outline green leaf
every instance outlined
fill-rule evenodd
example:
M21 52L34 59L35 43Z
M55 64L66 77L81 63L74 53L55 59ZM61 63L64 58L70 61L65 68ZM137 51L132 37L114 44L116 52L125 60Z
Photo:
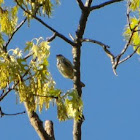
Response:
M28 51L32 48L33 44L33 42L26 42L26 47L24 48L24 52Z

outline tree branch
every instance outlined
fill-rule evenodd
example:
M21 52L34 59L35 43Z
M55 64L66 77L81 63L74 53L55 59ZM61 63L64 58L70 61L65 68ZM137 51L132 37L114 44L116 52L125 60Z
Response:
M122 0L112 0L105 2L98 5L92 6L90 9L90 11L102 8L103 7L107 6L114 3L124 1Z
M7 42L3 47L6 52L7 52L7 48L13 37L18 30L23 26L27 19L26 17L16 28L12 34L11 35Z
M56 35L57 36L66 42L73 46L73 45L77 45L76 44L60 33L53 28L47 24L45 22L35 15L33 15L30 11L26 10L22 5L21 6L17 0L15 0L18 6L25 12L31 16L43 25L51 31L55 33Z
M49 42L53 41L56 37L56 33L54 33L51 37L47 38L48 43Z
M17 113L12 114L4 113L1 108L0 106L0 117L7 116L14 116L23 114L27 113L25 111Z
M86 8L87 6L89 11L90 9L90 7L93 0L86 0L85 5Z
M73 137L74 135L73 140L81 140L81 133L82 135L81 129L82 125L81 121L77 122L79 121L74 120L73 129Z
M0 96L0 103L10 92L11 90L12 92L13 88L9 88L8 91Z
M126 12L127 20L128 24L131 31L132 31L131 27L130 18L130 11L131 13L130 8L131 2L128 2L127 7L127 14Z
M77 2L81 10L83 10L85 8L82 1L81 0L77 0Z
M139 45L132 53L125 58L118 62L120 63L117 64L120 64L131 58L137 51L140 47Z
M52 121L48 120L46 120L45 123L45 130L48 135L53 139L51 140L55 140L54 134L53 123Z
M91 39L85 38L80 41L85 42L89 42L99 45L104 48L104 47L109 48L111 48L109 46L99 41Z
M43 122L39 119L39 117L36 112L32 111L29 111L28 107L27 106L26 102L24 103L25 105L25 107L30 121L31 125L32 125L39 136L41 140L53 140L55 139L51 139L53 138L49 136L46 132L43 126Z
M74 84L74 88L78 93L79 97L81 97L82 93L81 81L80 74L80 66L81 50L82 43L81 41L83 37L87 23L88 18L90 13L90 6L92 2L92 0L86 0L86 4L85 2L86 9L82 11L82 12L79 23L76 33L76 38L74 39L76 44L76 47L74 44L73 47L72 52L73 56L74 72L74 80L73 78ZM78 121L74 119L73 126L73 140L81 140L81 129L83 121L83 119L81 119Z
M115 71L120 62L120 60L123 55L127 50L130 45L132 39L135 32L136 32L135 28L136 29L140 23L140 19L138 23L134 28L133 28L129 39L127 43L125 45L123 49L120 54L116 57L116 61L114 65L113 66L113 67ZM121 61L121 63L122 63L122 62Z
M113 66L115 65L115 59L116 57L112 54L114 53L110 53L112 52L108 49L111 48L107 45L99 41L90 39L82 39L82 42L89 42L100 45L104 50L108 57L110 58L113 70L114 74L117 75L117 74Z

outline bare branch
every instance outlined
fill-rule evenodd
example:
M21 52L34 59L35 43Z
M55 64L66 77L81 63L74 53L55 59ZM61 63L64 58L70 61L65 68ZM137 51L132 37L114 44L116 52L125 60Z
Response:
M0 103L10 92L11 90L12 92L13 88L9 88L6 93L2 94L2 96L0 96Z
M121 52L116 58L116 61L114 65L114 69L116 69L118 65L120 60L123 55L127 50L130 45L132 39L135 32L136 32L135 28L136 29L140 23L140 19L138 23L134 28L133 27L129 40L128 41Z
M81 97L82 93L81 81L80 72L80 65L81 49L82 43L81 41L83 37L86 27L88 18L90 13L90 8L92 0L86 0L85 7L86 5L86 9L82 11L82 12L79 23L76 33L76 39L75 37L76 46L73 45L72 53L73 55L74 72L74 80L73 78L74 84L74 88L78 93L79 97ZM82 119L78 121L74 119L73 130L73 140L81 140L81 129L83 121Z
M4 115L11 116L19 115L27 113L24 111L22 112L11 114L4 113Z
M54 134L53 123L52 121L48 120L46 120L45 123L45 130L48 135L54 140L55 140Z
M74 120L73 127L73 137L74 135L73 140L81 140L81 136L82 132L81 131L82 121L78 121Z
M127 11L126 17L127 15L127 20L129 27L131 31L131 34L127 42L122 50L120 54L115 57L114 58L114 62L113 60L112 67L113 71L115 74L116 76L116 70L119 64L120 64L131 58L137 51L139 47L138 45L137 47L131 54L124 58L125 59L120 60L121 58L128 49L130 45L135 46L131 44L131 42L133 38L135 32L138 32L139 29L136 28L139 26L140 22L140 20L139 20L137 25L136 26L135 25L133 29L131 28L130 15L130 11L131 13L129 6L130 8L131 3L129 1Z
M49 42L53 41L56 37L56 33L54 33L51 37L47 38L48 43Z
M7 48L13 37L18 30L23 26L27 19L26 17L16 28L14 31L11 35L7 42L3 47L6 52L7 50Z
M130 8L131 2L129 2L127 8L127 14L126 12L127 20L128 24L131 31L132 31L130 21Z
M26 109L31 125L32 125L39 136L41 140L53 140L55 139L51 139L53 138L49 136L46 132L43 126L43 123L40 119L36 112L32 111L31 112L27 106L26 102L24 103L26 108Z
M3 96L3 95L5 91L4 89L2 90L1 91L0 97Z
M140 47L139 45L132 53L125 58L118 62L120 63L117 64L120 64L129 59L135 54Z
M104 48L104 47L109 48L111 48L109 46L99 41L91 39L90 39L85 38L80 41L85 42L89 42L100 45L100 46Z
M77 0L77 2L81 10L83 10L85 8L82 1L81 0Z
M90 42L101 46L104 50L106 54L110 59L112 66L113 71L116 76L117 76L116 69L115 64L116 66L116 63L115 58L116 58L110 50L108 49L111 47L99 41L91 39L85 39L87 38L83 39L82 38L82 42Z
M50 30L56 34L56 36L57 36L66 42L72 45L72 46L76 45L76 44L60 33L53 28L47 24L41 19L35 15L33 15L30 11L26 10L22 5L21 6L17 0L15 0L18 6L25 12L31 16L43 25Z
M90 11L102 8L103 7L107 6L114 3L124 1L122 0L112 0L105 2L98 5L92 6L90 9Z
M27 113L25 111L17 113L12 114L4 113L1 108L0 106L0 117L7 116L14 116L23 114Z
M75 41L74 37L69 33L69 37L70 37L72 41Z
M112 65L115 63L115 57L111 52L109 49L110 47L107 45L99 41L91 39L82 39L82 42L90 42L101 46L104 50L108 57L110 58ZM116 73L115 74L116 76Z

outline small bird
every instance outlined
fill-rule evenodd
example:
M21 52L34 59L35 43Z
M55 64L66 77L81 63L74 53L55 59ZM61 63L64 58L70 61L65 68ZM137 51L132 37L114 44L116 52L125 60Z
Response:
M66 59L63 55L59 54L57 56L56 54L57 62L57 67L59 71L63 76L64 77L70 79L72 79L73 81L74 75L73 65L67 58ZM84 87L85 87L85 84L81 82L81 86Z

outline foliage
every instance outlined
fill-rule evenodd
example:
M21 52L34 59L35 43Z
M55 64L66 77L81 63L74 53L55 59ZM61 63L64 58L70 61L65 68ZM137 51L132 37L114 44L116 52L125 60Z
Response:
M41 39L35 39L37 40L36 44L32 42L28 42L25 49L24 50L28 57L24 57L23 56L22 51L18 48L9 50L8 53L6 53L2 52L0 56L0 84L0 88L1 90L6 89L8 85L13 85L15 91L19 94L20 100L22 102L27 102L27 104L28 108L32 111L36 109L37 105L39 105L39 109L41 112L44 103L48 109L49 105L49 102L53 99L49 96L51 92L57 92L54 94L58 94L59 91L54 89L55 83L52 79L51 75L48 70L48 58L50 53L49 50L50 47L48 42L44 41L40 42ZM39 97L42 96L44 96L43 97Z
M72 118L75 118L77 120L81 119L83 116L82 117L83 109L83 103L81 97L79 97L77 91L73 90L71 90L64 94L65 95L58 99L57 102L57 107L58 115L58 119L62 121L65 120Z
M17 24L18 19L17 15L18 11L18 6L14 6L14 7L6 9L2 9L4 8L0 7L0 35L2 36L4 34L10 36L13 32Z
M83 111L82 113L83 109L83 103L81 97L79 97L77 91L73 90L70 92L68 92L69 97L65 100L66 107L68 116L72 118L76 118L74 119L78 120L83 117Z
M50 0L16 0L18 4L26 9L26 11L30 12L32 16L33 15L37 14L41 15L42 13L45 17L45 15L50 16L51 16L53 8L53 7L55 3L54 3ZM56 4L59 4L59 0L56 0ZM31 18L29 15L28 18ZM28 13L27 14L28 16Z
M16 30L18 19L18 6L15 6L11 8L5 8L0 7L0 90L4 92L10 90L14 90L19 98L20 102L26 102L27 108L28 106L29 111L36 111L37 107L41 113L44 106L47 110L50 106L50 102L56 102L58 115L58 120L63 121L71 118L80 119L82 116L82 110L83 106L82 101L75 90L69 91L62 95L62 91L55 88L55 82L52 77L48 69L49 65L48 59L50 55L50 46L48 41L44 41L42 37L38 39L36 38L30 41L26 42L26 47L22 50L18 48L15 48L8 50L7 46L5 46L6 42L5 36L7 36L9 39ZM32 0L18 0L18 5L22 6L32 14L36 13L37 14L41 14L50 16L52 11L53 3L49 0L40 0L36 1ZM4 0L0 0L0 5L4 4ZM56 0L57 4L60 1ZM28 18L32 18L29 15Z
M136 50L137 53L140 54L140 35L139 31L140 27L140 0L130 0L132 1L128 1L128 11L127 15L128 19L128 23L125 29L124 35L126 40L128 41L131 46L133 46L134 50Z
M4 90L11 85L15 88L14 89L19 96L21 102L26 102L27 106L30 111L36 111L38 105L39 107L39 111L42 111L43 106L45 106L47 110L49 107L50 101L54 101L55 98L58 110L58 119L62 121L63 120L65 120L69 118L74 118L79 119L79 118L82 114L82 102L78 95L76 91L72 90L71 92L68 92L62 96L61 95L61 91L55 88L55 83L52 78L50 72L48 71L49 61L48 63L48 58L50 54L50 49L49 42L42 40L42 38L38 38L40 39L34 39L31 41L26 43L26 46L23 53L27 53L27 57L23 57L23 55L22 51L18 48L9 50L8 53L1 53L0 58L0 90Z

